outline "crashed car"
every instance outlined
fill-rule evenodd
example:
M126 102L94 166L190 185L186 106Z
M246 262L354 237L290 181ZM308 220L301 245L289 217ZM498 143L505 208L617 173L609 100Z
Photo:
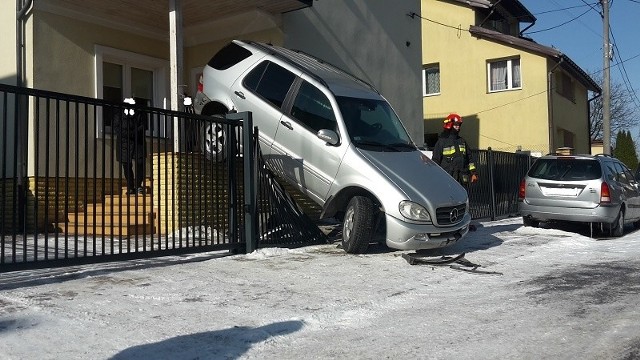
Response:
M258 42L234 40L215 54L204 68L201 91L196 94L194 106L196 112L203 115L220 115L231 111L252 112L254 125L258 127L260 148L270 168L324 208L320 217L342 219L342 245L347 253L364 253L379 233L379 241L394 249L409 250L437 248L453 244L467 234L470 218L467 191L417 148L390 104L373 86L336 67L305 53ZM223 153L224 135L221 128L209 128L204 130L208 139L202 149L212 159L219 159Z

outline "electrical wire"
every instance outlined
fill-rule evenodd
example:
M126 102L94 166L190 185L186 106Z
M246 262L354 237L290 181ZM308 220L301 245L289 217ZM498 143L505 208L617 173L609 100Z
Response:
M587 9L586 11L576 17L573 18L565 22L555 26L548 28L535 31L527 32L527 35L543 32L555 29L570 23L578 19L584 15L591 11L591 9Z

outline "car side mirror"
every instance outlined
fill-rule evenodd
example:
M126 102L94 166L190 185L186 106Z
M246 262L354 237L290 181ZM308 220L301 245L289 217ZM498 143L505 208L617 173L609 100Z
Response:
M340 139L338 135L335 131L327 129L322 129L317 132L317 137L329 144L334 146L338 144Z

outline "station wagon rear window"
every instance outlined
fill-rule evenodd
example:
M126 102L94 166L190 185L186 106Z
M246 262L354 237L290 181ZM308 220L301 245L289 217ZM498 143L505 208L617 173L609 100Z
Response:
M602 171L598 160L589 159L567 158L552 158L544 159L544 158L536 161L530 170L527 176L546 180L569 181L593 180L602 177Z

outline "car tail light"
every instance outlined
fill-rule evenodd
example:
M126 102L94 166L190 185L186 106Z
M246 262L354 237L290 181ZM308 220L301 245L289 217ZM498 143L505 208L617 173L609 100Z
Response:
M600 198L600 203L611 203L610 191L609 186L606 182L603 182L601 185Z
M526 182L524 178L523 178L520 183L519 187L518 196L520 200L524 200L526 195L525 190Z

